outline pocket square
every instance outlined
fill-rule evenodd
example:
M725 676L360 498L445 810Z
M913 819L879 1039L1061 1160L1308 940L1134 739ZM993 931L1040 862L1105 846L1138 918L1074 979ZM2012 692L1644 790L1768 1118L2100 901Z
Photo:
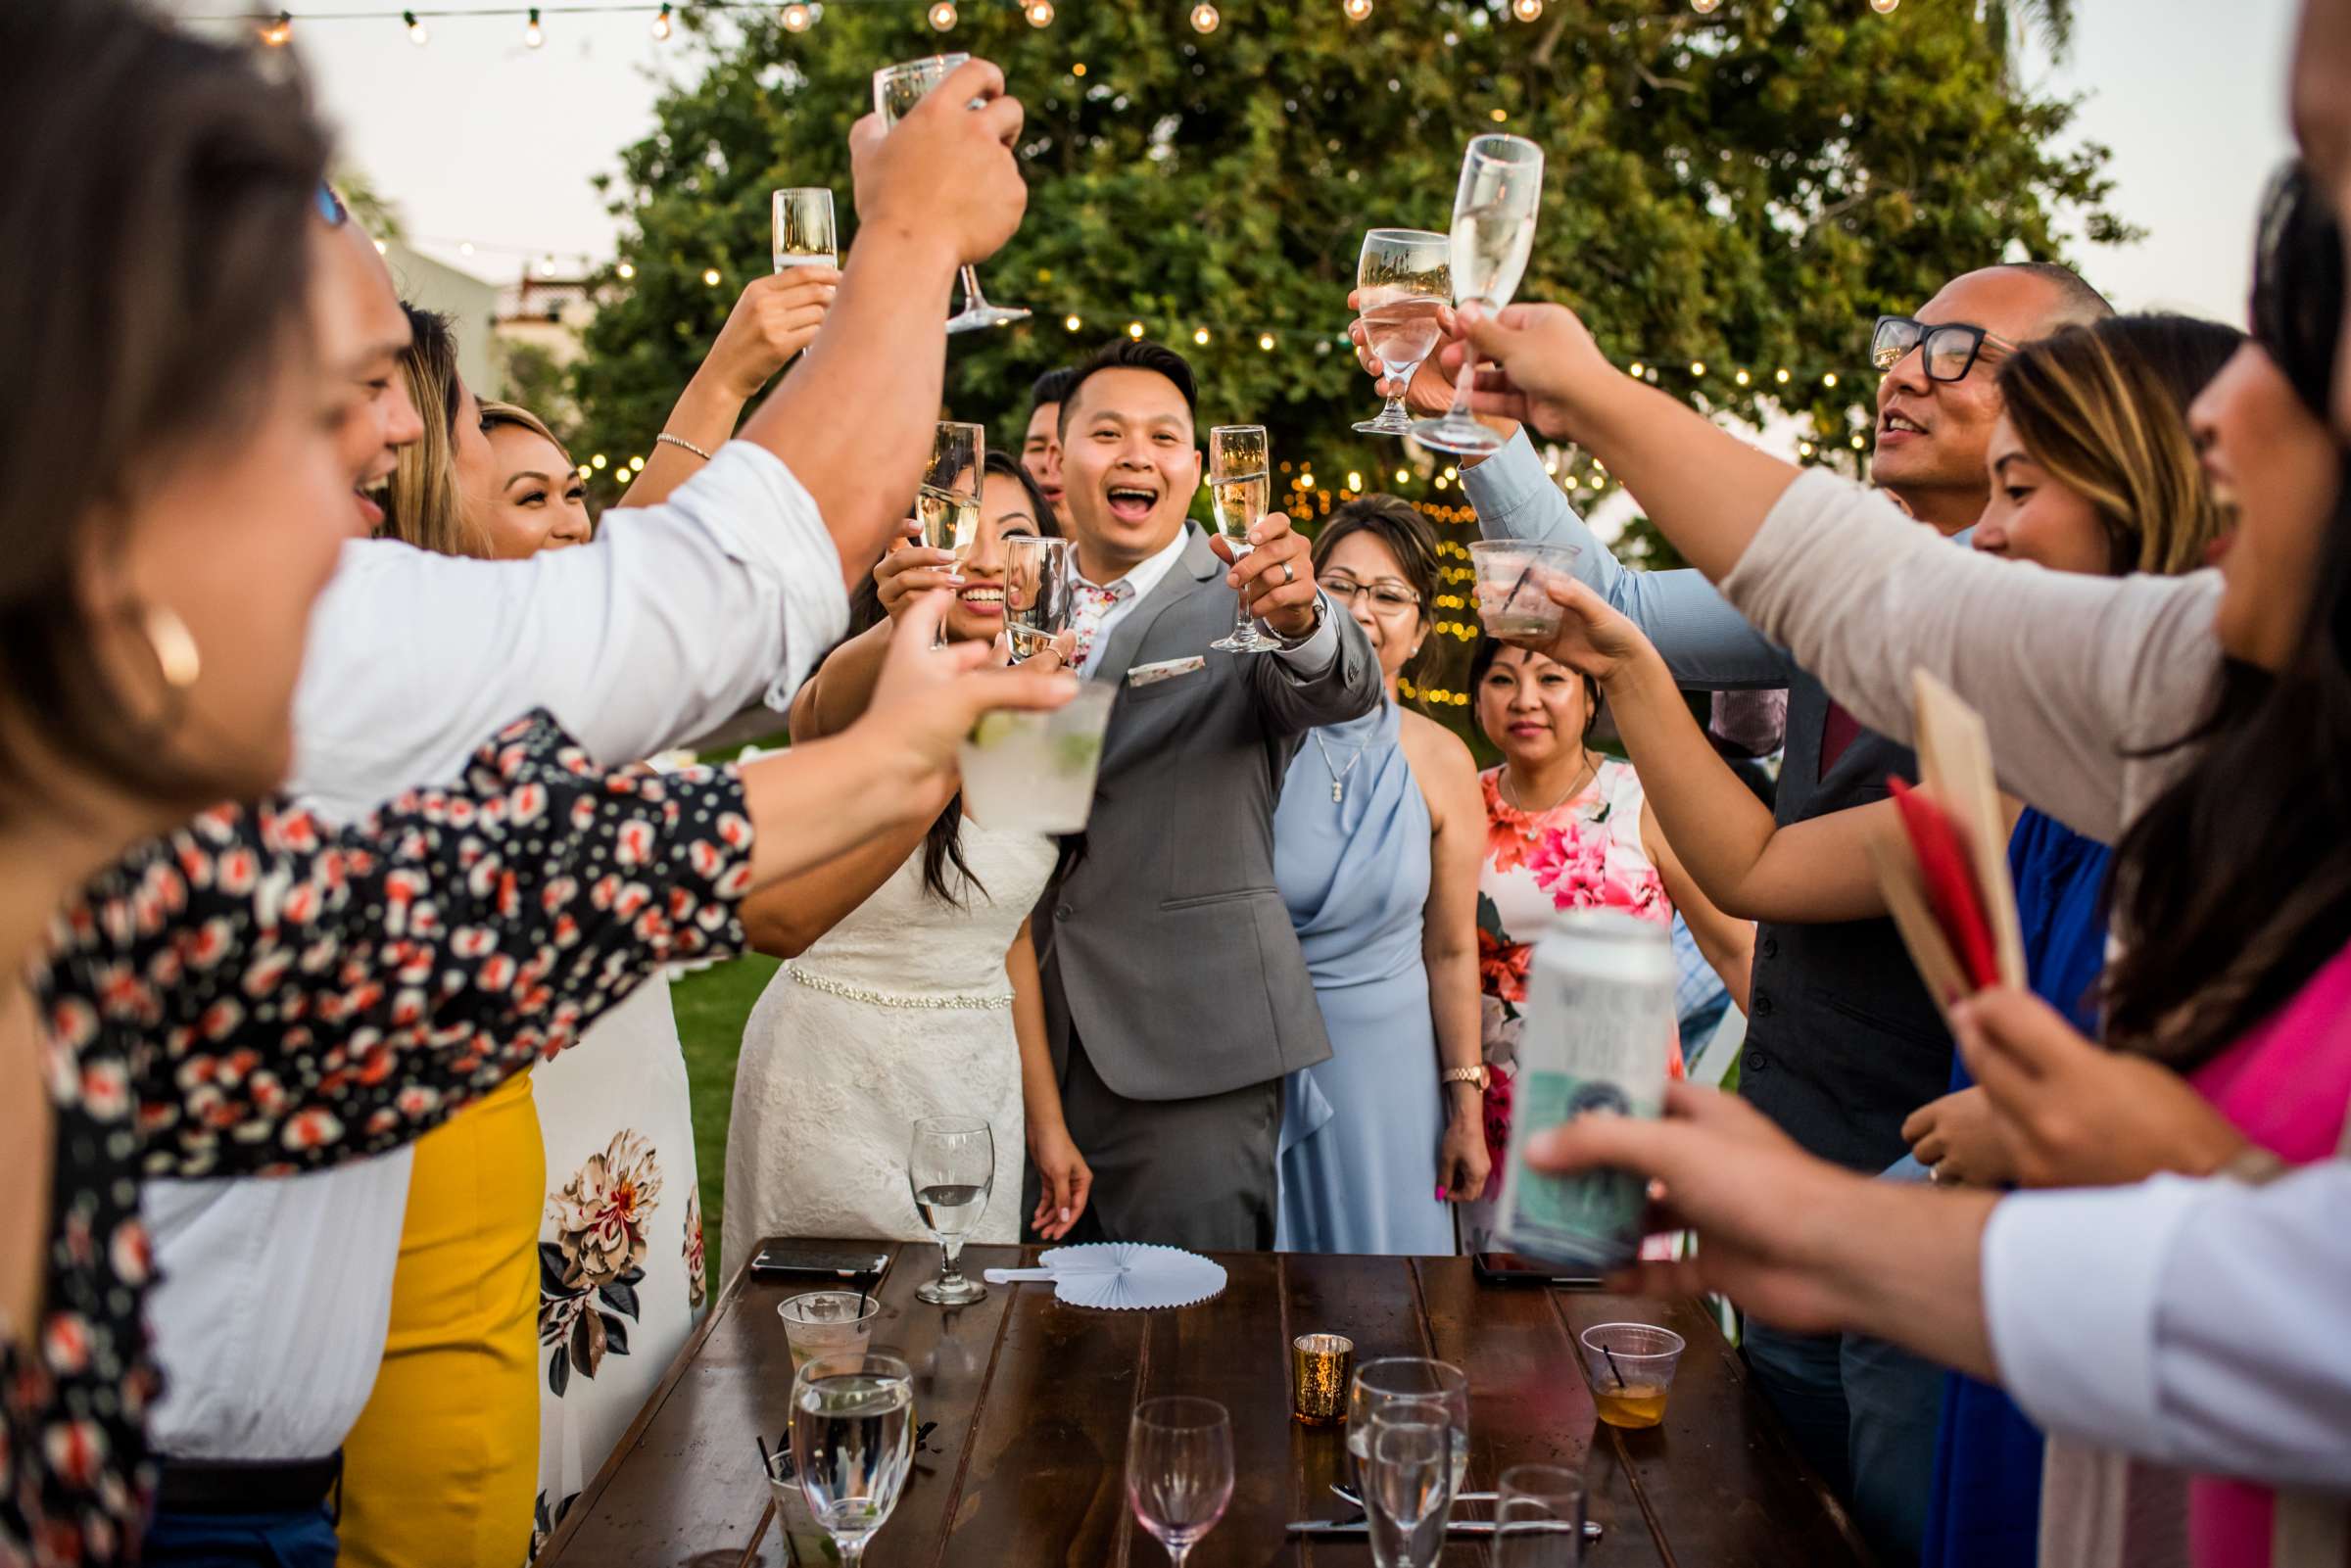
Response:
M1135 667L1129 670L1126 679L1129 688L1144 687L1201 670L1205 664L1204 655L1193 655Z

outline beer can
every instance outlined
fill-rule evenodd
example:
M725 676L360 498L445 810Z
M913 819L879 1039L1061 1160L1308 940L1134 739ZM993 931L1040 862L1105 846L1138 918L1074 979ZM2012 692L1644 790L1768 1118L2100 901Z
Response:
M1588 910L1564 913L1533 949L1527 980L1498 1234L1510 1250L1540 1259L1601 1270L1632 1262L1643 1239L1647 1182L1629 1171L1592 1170L1564 1176L1529 1170L1523 1159L1530 1138L1589 1111L1655 1118L1660 1116L1676 1023L1674 1005L1676 971L1667 927L1617 911Z

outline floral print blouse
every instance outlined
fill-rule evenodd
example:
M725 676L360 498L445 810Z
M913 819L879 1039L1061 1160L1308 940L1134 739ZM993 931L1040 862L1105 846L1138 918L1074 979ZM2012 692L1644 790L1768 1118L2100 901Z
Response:
M670 960L742 949L737 906L750 885L751 828L732 773L610 773L592 762L545 713L533 713L493 737L456 787L410 790L351 829L330 830L282 803L216 809L112 867L54 920L44 968L30 977L46 1022L45 1065L56 1118L52 1214L37 1333L0 1341L0 1564L72 1565L131 1561L155 1476L144 1447L144 1414L162 1390L140 1312L154 1270L135 1202L139 1177L282 1174L374 1155L416 1137L533 1061L570 1046L596 1017Z

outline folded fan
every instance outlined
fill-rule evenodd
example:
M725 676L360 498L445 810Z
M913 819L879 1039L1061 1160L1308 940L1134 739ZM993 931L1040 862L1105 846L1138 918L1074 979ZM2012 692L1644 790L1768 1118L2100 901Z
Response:
M1218 1295L1226 1287L1226 1269L1208 1259L1184 1250L1152 1244L1100 1243L1052 1248L1039 1255L1039 1267L1025 1269L989 1269L984 1276L989 1283L1052 1280L1058 1300L1076 1306L1114 1310L1156 1309L1193 1305Z
M1947 815L1930 797L1895 777L1889 782L1936 921L1973 989L1999 983L1992 932L1960 833Z

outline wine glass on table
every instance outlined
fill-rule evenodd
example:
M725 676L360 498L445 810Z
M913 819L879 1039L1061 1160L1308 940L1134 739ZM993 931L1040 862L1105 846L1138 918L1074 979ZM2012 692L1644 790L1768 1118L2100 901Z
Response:
M887 1354L867 1354L860 1356L823 1358L804 1365L793 1381L790 1436L792 1463L813 1517L834 1541L847 1568L856 1568L872 1537L883 1527L895 1505L911 1468L914 1402L911 1372L905 1361Z
M1451 297L1450 241L1446 235L1426 231L1382 228L1367 232L1359 259L1357 304L1370 352L1381 363L1384 376L1402 388L1434 349L1441 332L1440 311ZM1412 424L1401 390L1389 398L1378 417L1352 426L1359 433L1402 436L1411 433Z
M1553 1465L1521 1464L1503 1471L1498 1484L1493 1560L1496 1568L1578 1568L1584 1543L1585 1482L1580 1472Z
M971 59L967 53L955 52L899 64L877 71L873 78L874 107L886 126L892 125L949 74ZM1028 309L990 305L983 295L975 268L967 263L959 269L965 308L945 323L948 333L959 333L1025 319L1032 314Z
M1468 1383L1465 1374L1453 1364L1425 1357L1387 1357L1360 1363L1350 1387L1347 1444L1352 1460L1360 1467L1367 1457L1371 1423L1382 1405L1399 1401L1430 1402L1443 1407L1454 1430L1452 1489L1457 1494L1464 1483L1468 1457L1469 1422Z
M825 188L786 188L771 193L771 253L774 271L779 274L797 266L811 265L838 266L838 247L832 192Z
M1019 662L1048 648L1056 636L1072 627L1075 611L1075 584L1068 564L1071 542L1065 539L1016 534L1004 540L1005 561L1004 589L1007 630L1013 661Z
M1223 1405L1206 1399L1176 1397L1149 1400L1136 1406L1130 1422L1127 1474L1128 1500L1140 1524L1166 1546L1173 1568L1181 1568L1191 1548L1216 1526L1227 1507L1235 1483L1230 1420Z
M1266 427L1249 425L1212 428L1209 437L1209 480L1213 512L1219 532L1238 558L1250 552L1249 532L1270 509L1270 449ZM1210 644L1212 648L1239 652L1269 651L1280 648L1282 643L1260 629L1249 611L1244 590L1232 634Z
M1369 1418L1359 1475L1368 1527L1372 1558L1377 1568L1429 1568L1443 1549L1461 1442L1442 1403L1428 1400L1389 1400L1378 1405Z
M942 1259L939 1277L917 1288L917 1299L935 1306L965 1306L985 1299L985 1286L963 1275L958 1261L962 1245L984 1215L992 1188L995 1157L990 1126L985 1118L973 1117L931 1117L915 1121L909 1154L909 1181L918 1213L941 1247Z
M1527 266L1535 231L1544 166L1542 149L1522 138L1498 134L1473 137L1466 150L1459 182L1450 241L1450 274L1456 306L1478 305L1490 313L1510 304ZM1409 433L1424 446L1451 453L1475 455L1499 450L1503 440L1471 416L1468 408L1475 376L1475 355L1465 347L1453 405L1442 418L1415 421Z

